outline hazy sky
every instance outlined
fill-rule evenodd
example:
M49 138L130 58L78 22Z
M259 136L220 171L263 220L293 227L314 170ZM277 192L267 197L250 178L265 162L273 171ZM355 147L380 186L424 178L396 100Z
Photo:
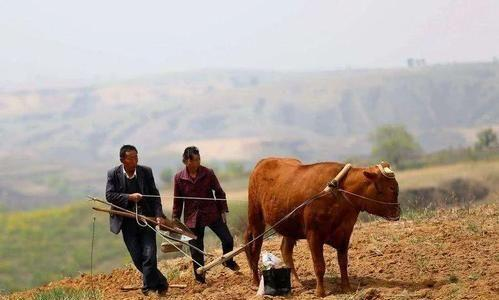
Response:
M90 0L80 1L54 0L37 1L15 0L0 0L0 88L34 83L89 82L118 79L178 70L211 69L318 70L328 70L348 67L359 68L404 66L408 57L425 58L428 63L475 61L490 61L495 56L499 57L499 1L493 0L441 0L387 1L383 0L343 1L275 1L271 0L221 1L158 1Z

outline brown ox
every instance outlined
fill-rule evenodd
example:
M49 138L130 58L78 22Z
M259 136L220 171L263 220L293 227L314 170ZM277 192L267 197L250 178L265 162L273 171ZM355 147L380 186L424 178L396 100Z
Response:
M378 166L364 168L352 168L340 182L338 187L356 195L341 193L335 194L331 192L298 210L287 219L277 226L276 231L283 236L281 247L283 260L287 266L291 268L294 278L300 283L294 267L292 255L296 240L307 239L313 262L316 276L316 295L323 297L325 293L323 283L325 268L323 253L324 243L336 248L341 277L341 286L344 291L350 289L347 271L349 240L359 212L363 211L392 220L398 220L400 213L398 202L398 183L390 173L382 172ZM246 243L264 232L266 224L273 225L306 200L323 191L327 183L339 173L345 164L330 162L303 165L299 160L282 158L268 158L260 161L255 167L250 177L248 192L248 225L245 235ZM253 284L259 284L258 263L263 239L259 238L245 249L249 264L253 274ZM389 164L381 163L382 169L389 171Z

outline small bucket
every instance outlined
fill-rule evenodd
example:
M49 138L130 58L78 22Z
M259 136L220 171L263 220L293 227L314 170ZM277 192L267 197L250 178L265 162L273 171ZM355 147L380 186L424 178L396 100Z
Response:
M271 269L263 271L264 290L264 294L267 295L277 296L278 295L285 295L291 293L291 282L290 278L291 268L271 268Z

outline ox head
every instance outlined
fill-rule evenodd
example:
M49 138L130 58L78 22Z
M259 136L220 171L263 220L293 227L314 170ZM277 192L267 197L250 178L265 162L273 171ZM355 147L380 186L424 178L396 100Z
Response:
M364 170L363 174L367 182L367 186L364 195L366 198L373 199L363 201L362 206L366 212L382 217L386 219L395 221L400 218L400 207L398 201L399 186L394 173L390 168L389 164L383 161L382 163Z

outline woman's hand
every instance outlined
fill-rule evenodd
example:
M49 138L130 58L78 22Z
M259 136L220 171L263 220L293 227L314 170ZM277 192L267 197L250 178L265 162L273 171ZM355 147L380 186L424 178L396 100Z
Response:
M226 217L226 213L224 212L222 212L221 215L223 222L223 223L227 223L226 220L227 222Z

